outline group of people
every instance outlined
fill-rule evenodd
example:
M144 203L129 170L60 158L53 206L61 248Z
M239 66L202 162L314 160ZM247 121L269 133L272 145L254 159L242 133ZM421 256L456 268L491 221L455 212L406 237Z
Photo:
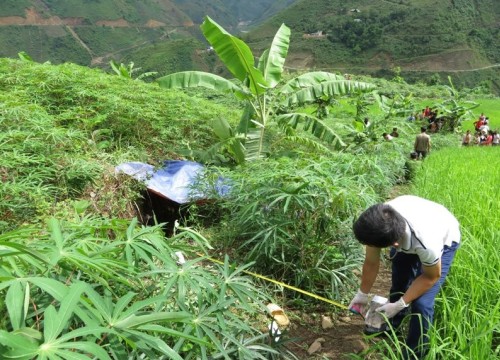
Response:
M462 145L465 146L473 145L492 146L498 146L500 143L500 135L498 130L491 130L489 126L489 118L484 115L482 112L478 119L473 123L475 128L475 134L473 135L470 130L467 130L462 140Z
M384 132L382 135L383 137L386 141L390 141L394 139L393 138L399 137L398 129L395 127L394 127L391 133Z
M428 129L432 134L441 130L444 124L443 118L438 118L439 111L435 109L430 108L430 106L426 106L421 112L410 115L407 120L411 122L418 120L425 122L428 124Z
M430 151L431 147L431 141L430 137L427 133L427 129L426 125L421 127L421 132L416 136L414 144L414 150L411 154L410 157L415 160L422 159L426 157ZM398 128L394 127L391 133L384 132L382 135L386 141L391 141L395 138L399 137Z

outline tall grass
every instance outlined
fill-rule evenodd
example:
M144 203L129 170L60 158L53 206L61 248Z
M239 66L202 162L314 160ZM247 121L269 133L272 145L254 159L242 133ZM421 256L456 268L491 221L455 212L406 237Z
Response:
M436 303L436 325L433 331L434 350L438 348L441 343L447 343L441 350L429 354L429 358L443 358L477 359L498 359L500 355L500 253L498 249L500 242L500 202L500 173L498 169L499 148L483 148L443 149L426 160L414 183L415 194L443 204L451 210L460 221L462 229L462 245L458 252L446 284Z

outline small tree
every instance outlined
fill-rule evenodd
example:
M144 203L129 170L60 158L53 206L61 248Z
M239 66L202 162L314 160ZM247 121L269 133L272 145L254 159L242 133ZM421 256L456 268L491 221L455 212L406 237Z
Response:
M118 64L114 60L110 60L110 65L112 69L118 76L123 78L132 79L134 74L134 73L138 72L141 68L134 68L134 63L130 62L128 66L122 63ZM140 80L146 77L152 76L156 74L156 72L147 72L141 74L136 77L135 76L135 80Z
M269 49L265 50L259 59L257 67L255 65L255 58L247 44L240 39L228 33L219 25L207 16L201 26L202 32L221 60L236 79L229 80L210 73L194 71L182 72L168 75L157 80L161 87L170 89L177 88L202 87L223 91L231 91L239 98L248 102L237 129L232 129L224 119L217 119L214 124L214 130L227 146L237 162L242 162L249 159L262 157L266 151L266 130L271 126L277 126L291 139L319 147L321 143L313 142L308 138L298 136L293 132L301 125L304 130L311 133L320 140L338 147L345 146L340 137L320 119L314 115L296 111L299 106L316 102L320 99L324 101L335 96L371 90L373 86L367 83L348 80L336 74L325 72L309 72L296 77L285 83L281 83L284 70L284 65L289 46L290 30L284 23L278 30Z
M454 86L452 82L451 77L448 77L449 85L445 87L448 91L450 96L440 104L437 105L443 115L444 120L450 131L454 131L458 127L459 127L464 119L473 119L472 110L480 105L476 102L464 100L462 95Z

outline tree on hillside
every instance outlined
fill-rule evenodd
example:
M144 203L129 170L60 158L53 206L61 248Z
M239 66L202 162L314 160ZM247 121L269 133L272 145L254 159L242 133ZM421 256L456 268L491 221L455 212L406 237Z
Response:
M190 71L171 74L158 79L160 86L167 89L197 87L202 87L222 91L231 91L239 98L248 102L237 129L232 129L225 119L215 119L214 130L222 141L220 145L225 147L238 163L264 156L267 152L266 132L269 127L273 126L280 130L287 139L323 148L320 142L314 141L307 137L298 135L296 131L299 127L315 136L319 140L337 147L343 147L344 143L336 133L317 117L297 110L301 106L345 94L372 90L373 86L368 83L352 81L336 74L325 72L311 72L300 75L284 83L282 81L285 60L288 52L290 35L290 30L284 23L276 33L271 45L260 57L256 66L254 56L246 43L227 32L208 16L200 27L204 36L235 79L229 80L214 74L204 72Z

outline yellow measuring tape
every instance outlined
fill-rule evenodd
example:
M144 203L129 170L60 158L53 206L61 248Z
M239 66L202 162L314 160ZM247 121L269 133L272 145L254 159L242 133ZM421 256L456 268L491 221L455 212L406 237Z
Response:
M348 307L344 305L334 301L318 295L314 294L293 286L287 284L270 278L257 273L251 272L252 271L243 270L243 272L249 275L253 276L289 289L303 294L316 299L330 304L343 309L348 310ZM205 256L201 254L196 254L206 258L211 261L219 264L224 265L222 261L209 257Z

